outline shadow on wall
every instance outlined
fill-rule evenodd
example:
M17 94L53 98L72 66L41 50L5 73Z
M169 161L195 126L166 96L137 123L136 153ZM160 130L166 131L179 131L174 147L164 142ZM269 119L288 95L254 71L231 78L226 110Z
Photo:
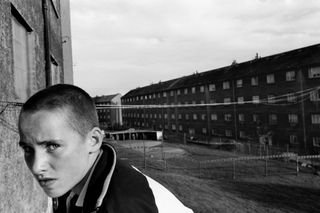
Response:
M12 125L5 125L0 121L0 213L12 213L16 212L23 213L43 213L46 211L47 203L47 197L35 181L25 163L23 158L23 154L18 145L19 136L16 131L16 125L15 127L18 113L17 111L7 111L0 115L2 121L6 121L6 123Z

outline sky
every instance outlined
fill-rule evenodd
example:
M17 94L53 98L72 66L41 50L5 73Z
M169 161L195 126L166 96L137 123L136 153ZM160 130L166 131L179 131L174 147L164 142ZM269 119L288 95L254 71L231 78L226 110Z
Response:
M72 40L74 84L83 88L92 96L116 94L124 95L132 89L171 79L228 66L235 60L239 63L253 59L257 53L262 57L320 43L320 0L314 0L70 0Z

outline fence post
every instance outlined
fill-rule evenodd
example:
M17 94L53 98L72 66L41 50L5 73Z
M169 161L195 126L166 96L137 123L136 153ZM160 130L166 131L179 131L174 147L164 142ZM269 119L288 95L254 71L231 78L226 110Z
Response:
M299 159L297 154L296 159L296 174L298 177L299 169Z
M268 144L266 147L266 151L265 164L265 176L267 176L267 171L268 157Z
M261 144L259 144L259 154L260 158L262 154L261 148Z
M143 151L144 155L144 169L146 169L147 165L146 158L146 154L145 141L143 141L143 147L144 153Z
M236 162L234 158L233 161L233 179L236 179Z

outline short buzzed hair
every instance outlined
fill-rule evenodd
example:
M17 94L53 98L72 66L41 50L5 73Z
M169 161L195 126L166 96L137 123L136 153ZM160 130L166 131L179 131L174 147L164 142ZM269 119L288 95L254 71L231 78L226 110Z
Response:
M41 110L53 111L58 110L65 110L68 121L71 127L81 135L84 136L93 128L99 126L98 117L94 102L88 93L78 87L72 85L64 84L57 84L41 90L29 98L23 105L20 114L20 121L22 114L27 113L34 113Z

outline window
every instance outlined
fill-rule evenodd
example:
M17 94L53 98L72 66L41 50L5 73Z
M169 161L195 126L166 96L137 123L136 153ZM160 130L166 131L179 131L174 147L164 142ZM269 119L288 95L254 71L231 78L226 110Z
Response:
M163 97L166 97L167 96L166 92L163 92Z
M206 115L204 114L202 114L201 117L202 120L205 120L206 119Z
M251 85L253 86L257 86L258 84L258 77L256 76L257 77L252 77L251 80Z
M295 71L290 71L286 72L286 81L294 81L295 79L295 75L296 75Z
M244 114L240 114L238 115L239 119L240 122L244 122L245 121L245 117Z
M190 136L194 136L195 134L195 129L191 128L189 128L189 132Z
M172 124L172 130L176 130L176 125L174 124Z
M269 117L269 124L272 125L276 125L277 123L277 115L275 114L270 114Z
M13 61L14 79L14 83L15 93L18 99L24 102L31 94L34 89L33 86L33 80L35 76L35 73L32 68L31 60L32 54L34 50L34 35L30 27L15 8L12 5L12 31L13 53Z
M162 115L160 113L158 117L159 117L160 120L162 117Z
M186 120L189 120L189 114L186 114L185 117Z
M202 128L202 132L203 134L207 134L207 129L206 128Z
M224 98L224 103L231 103L231 98Z
M171 114L171 119L175 119L175 114Z
M181 120L182 118L182 114L178 114L178 119Z
M193 95L196 91L196 88L194 87L191 88L192 93Z
M287 101L290 102L295 102L296 101L296 97L294 93L289 93L287 96Z
M223 81L223 89L230 89L230 82L229 81L225 81L224 83Z
M244 97L238 97L237 100L238 104L244 104Z
M174 96L174 91L170 91L170 96Z
M320 67L312 67L314 68L310 68L308 74L309 78L319 78L320 76Z
M164 114L164 119L167 119L168 117L167 113Z
M319 90L315 90L317 91L311 91L310 94L310 101L320 101L320 95Z
M236 82L236 87L239 88L243 87L243 80L242 79L238 79Z
M183 129L182 125L179 125L179 131L183 131Z
M167 130L168 129L168 125L166 123L165 125L165 129Z
M291 135L289 136L290 144L298 144L298 139L297 135Z
M148 114L146 114L145 117L148 118Z
M177 93L178 96L179 94L180 96L181 92L178 88Z
M232 135L232 131L230 130L225 130L225 134L227 137L231 137Z
M267 98L267 102L270 104L274 104L275 102L275 96L273 95L268 95Z
M245 131L240 131L239 134L240 139L241 138L245 138L246 136Z
M206 103L205 102L204 100L200 100L202 101L200 102L202 105Z
M320 114L312 114L311 117L311 123L314 124L320 124Z
M186 87L184 90L184 94L188 94L188 89Z
M193 114L193 120L197 120L197 114Z
M232 119L232 115L230 114L226 114L224 115L225 121L231 121Z
M205 87L204 86L200 86L200 92L204 92L205 91Z
M259 96L252 96L252 102L255 104L259 104L260 100L259 101Z
M274 74L268 74L267 77L267 84L271 84L275 83L275 78Z
M216 89L215 84L209 84L209 91L216 91Z
M313 146L318 147L320 147L320 137L313 137L312 139L313 143Z
M215 98L212 97L209 102L212 103L216 103L216 102Z
M298 115L296 114L289 114L288 116L288 120L290 124L297 124L298 122Z
M215 129L212 129L211 131L211 135L216 135L217 134Z
M211 120L217 120L217 114L211 114Z

